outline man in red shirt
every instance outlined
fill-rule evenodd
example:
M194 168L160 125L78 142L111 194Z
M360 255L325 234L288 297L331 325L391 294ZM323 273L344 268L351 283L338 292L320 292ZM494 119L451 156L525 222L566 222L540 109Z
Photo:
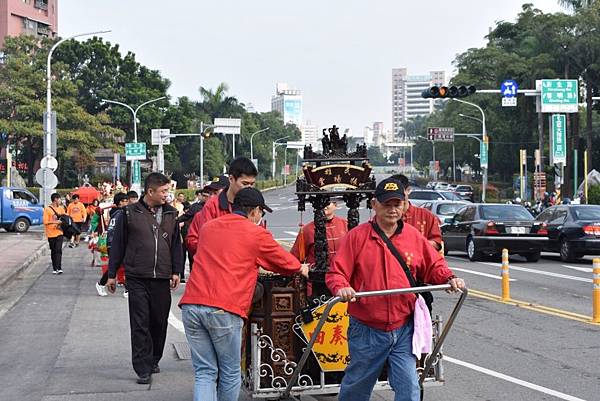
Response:
M326 283L331 292L346 301L354 301L348 307L350 322L347 335L351 361L345 371L339 395L339 401L368 401L375 383L385 363L388 363L388 379L392 388L396 391L395 400L419 401L420 392L416 370L416 359L412 352L413 315L416 298L414 294L408 294L356 299L354 290L367 291L406 288L411 286L409 280L400 264L375 230L374 225L378 226L402 255L410 271L417 282L436 284L450 283L453 290L464 288L464 281L454 276L443 258L416 229L402 220L405 203L404 189L399 181L389 178L380 182L376 188L372 205L375 212L374 219L351 230L343 239L326 277Z
M341 239L348 231L346 219L336 216L335 211L337 207L337 202L333 199L324 209L326 234L329 264L335 255ZM316 261L315 254L315 224L314 221L303 227L302 233L299 233L290 252L300 261L310 265L314 265ZM312 296L312 286L308 285L307 295Z
M299 273L308 276L308 266L302 264L276 242L268 231L258 225L266 211L271 212L260 192L254 188L244 188L237 193L232 206L232 213L207 222L200 230L202 238L198 245L193 268L180 304L186 334L191 350L195 376L194 401L208 400L237 401L241 382L241 337L243 321L247 317L258 276L258 265L270 271L288 275ZM224 248L224 241L228 242Z
M409 224L418 229L421 234L426 237L433 247L437 250L441 250L443 240L442 238L439 219L430 211L424 208L413 206L409 201L411 189L408 178L402 174L396 174L390 177L402 182L405 192L405 210L403 211L402 218L404 222Z
M254 186L258 173L256 168L250 159L243 157L238 157L231 162L228 172L229 185L217 195L207 200L200 212L196 213L188 230L186 240L186 250L194 256L200 240L200 229L205 223L222 215L230 214L232 210L232 204L236 195L241 189Z

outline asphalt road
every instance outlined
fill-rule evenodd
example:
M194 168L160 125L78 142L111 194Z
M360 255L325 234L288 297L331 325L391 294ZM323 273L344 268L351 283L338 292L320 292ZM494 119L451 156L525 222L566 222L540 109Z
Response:
M465 255L457 252L449 255L448 262L457 275L464 277L472 291L444 345L445 386L425 388L425 400L600 400L600 326L585 322L591 313L591 263L589 259L575 264L563 264L554 256L544 256L538 263L528 263L518 257L511 258L511 293L513 298L524 303L503 303L494 297L501 294L499 261L469 262ZM8 287L1 289L3 296L13 298L14 307L0 315L0 400L80 401L85 400L190 400L193 387L193 374L190 361L177 359L173 345L185 342L180 321L181 315L176 305L183 292L182 287L173 293L172 313L162 370L151 386L136 386L130 363L129 333L126 300L119 294L103 298L96 296L94 284L99 275L99 268L89 266L90 254L81 247L77 249L65 249L65 275L55 277L50 274L48 257L42 258ZM290 244L297 234L299 219L292 188L265 192L266 201L275 210L267 219L269 228L277 239ZM447 317L457 297L437 292L433 312ZM373 394L373 399L393 400L392 392L381 392ZM312 221L312 212L308 204L303 223ZM361 222L370 216L365 207L361 212ZM339 215L346 215L342 207Z

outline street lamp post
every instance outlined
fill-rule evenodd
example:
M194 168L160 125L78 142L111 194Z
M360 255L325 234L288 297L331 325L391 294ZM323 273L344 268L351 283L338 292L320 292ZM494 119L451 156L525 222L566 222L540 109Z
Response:
M162 100L167 98L164 96L162 97L156 98L145 102L141 104L135 109L129 105L125 103L113 100L104 99L100 100L104 103L109 103L119 105L125 107L130 110L133 116L134 143L137 143L137 114L139 110L146 105ZM137 174L133 171L139 169L139 161L133 160L131 163L132 178L131 181L131 189L141 194L141 182L136 180L142 176L138 172Z
M482 120L479 121L482 123L482 144L483 142L482 148L484 148L488 142L488 138L487 136L485 115L482 108L476 104L459 99L453 97L452 100L469 105L478 109L482 116ZM488 168L482 166L483 171L482 186L482 203L485 203L486 197L486 190L488 179ZM480 153L480 164L482 155Z
M47 83L46 106L46 115L44 116L45 120L46 130L45 134L46 144L44 148L44 158L52 156L52 106L51 83L52 85L51 76L51 58L53 53L58 46L66 41L79 37L100 34L112 32L109 30L104 30L102 31L98 31L79 34L64 38L60 40L51 47L47 57L47 68L46 75ZM50 189L46 180L46 175L44 174L41 202L42 204L46 205L50 203Z
M266 127L268 128L262 129L251 134L250 139L250 155L251 160L254 160L253 153L253 137L257 134L263 132L264 132L270 129L270 127Z
M290 136L286 136L284 137L279 138L272 142L272 177L273 181L275 179L276 163L276 147L282 144L278 142L281 140L286 139Z

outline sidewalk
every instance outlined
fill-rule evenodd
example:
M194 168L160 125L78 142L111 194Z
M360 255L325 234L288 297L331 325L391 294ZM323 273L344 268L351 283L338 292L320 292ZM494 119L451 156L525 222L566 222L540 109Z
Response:
M0 265L0 287L15 277L20 272L44 254L48 248L48 244L44 236L43 232L28 232L23 234L3 232L0 232L0 253L2 262Z

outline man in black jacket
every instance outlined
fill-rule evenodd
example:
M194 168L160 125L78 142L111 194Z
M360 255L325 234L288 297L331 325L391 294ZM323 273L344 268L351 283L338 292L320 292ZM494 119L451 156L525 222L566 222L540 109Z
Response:
M142 384L149 384L153 373L160 373L158 364L162 356L165 344L171 300L170 290L178 287L183 267L182 245L176 209L165 203L170 189L170 179L159 173L151 173L145 180L144 196L136 203L128 205L115 221L115 229L109 257L109 279L106 287L113 294L116 286L115 276L119 266L124 263L129 295L129 308L133 367L138 376L137 383Z

